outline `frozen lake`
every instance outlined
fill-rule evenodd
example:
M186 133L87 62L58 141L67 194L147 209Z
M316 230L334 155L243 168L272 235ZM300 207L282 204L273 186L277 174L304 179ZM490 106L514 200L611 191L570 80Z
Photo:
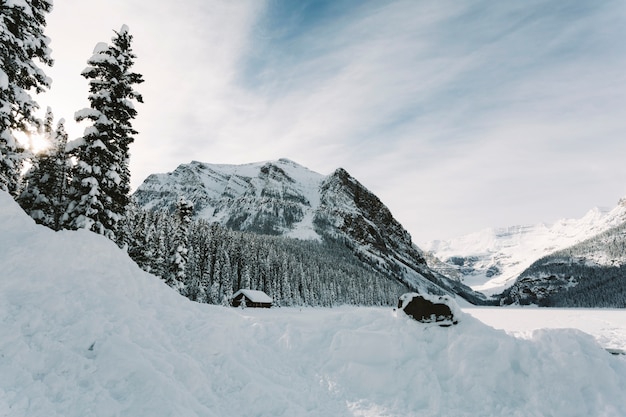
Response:
M626 352L626 310L620 309L569 309L525 307L514 308L490 307L467 307L462 310L492 327L504 330L508 333L517 336L526 338L535 330L545 328L575 328L590 334L605 348L612 351L617 350L621 352Z

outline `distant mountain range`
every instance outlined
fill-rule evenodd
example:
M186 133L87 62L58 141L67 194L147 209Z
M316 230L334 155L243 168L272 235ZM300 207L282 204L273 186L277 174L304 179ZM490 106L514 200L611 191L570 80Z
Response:
M218 223L232 230L306 240L339 242L349 248L357 259L389 278L395 279L411 289L457 295L473 303L483 303L486 298L457 280L450 279L428 267L423 252L413 243L410 235L394 218L388 208L371 192L343 169L339 168L326 177L287 159L240 165L221 165L196 162L180 165L172 173L150 175L132 196L139 206L149 210L174 210L180 196L194 203L196 218Z
M500 298L501 304L536 304L541 306L626 308L626 222L567 248L552 253L537 260L519 275L514 284L506 289Z
M507 304L512 303L572 306L620 306L619 295L626 287L626 275L622 267L626 262L626 199L622 199L613 210L592 209L581 219L560 220L552 225L515 226L506 228L485 230L453 239L428 242L424 247L430 266L442 273L460 280L474 289L492 295L503 292L501 302ZM622 304L626 303L626 294L621 293ZM609 289L611 296L601 295Z

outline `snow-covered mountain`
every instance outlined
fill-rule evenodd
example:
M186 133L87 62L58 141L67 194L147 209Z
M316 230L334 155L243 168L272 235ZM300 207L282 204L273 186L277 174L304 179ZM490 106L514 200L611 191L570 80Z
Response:
M320 205L321 197L319 191L324 176L286 159L281 159L277 161L236 165L208 164L195 161L181 165L171 173L150 175L138 188L133 196L140 206L149 210L166 209L173 212L179 197L183 196L194 203L194 216L213 222L217 222L231 229L306 239L320 239L313 225L314 214Z
M388 308L310 308L238 309L190 302L156 277L144 272L110 240L85 230L56 232L35 224L5 192L0 194L0 416L22 417L195 416L212 417L229 415L268 417L295 416L460 416L626 416L626 362L607 353L590 335L571 329L537 330L523 340L487 326L467 314L460 315L460 324L451 328L423 325Z
M427 265L422 252L413 242L408 232L395 220L387 207L371 192L341 168L326 176L314 172L290 160L282 160L240 165L221 165L196 162L181 165L172 173L150 175L133 195L140 208L151 210L174 210L179 197L192 201L195 207L195 217L220 224L234 230L287 237L319 240L330 239L342 242L362 261L414 289L457 294L474 303L480 303L483 297L460 283L431 270Z
M566 219L560 220L551 225L542 224L526 226L514 226L506 228L489 229L452 239L431 241L422 246L425 251L442 261L444 264L431 262L431 267L461 280L475 290L490 294L499 292L511 285L519 275L538 259L557 251L576 244L616 226L626 222L626 199L622 199L613 210L592 209L581 219Z
M521 273L513 285L507 288L500 300L502 304L537 304L545 306L580 307L599 307L626 308L626 222L574 245L541 258Z

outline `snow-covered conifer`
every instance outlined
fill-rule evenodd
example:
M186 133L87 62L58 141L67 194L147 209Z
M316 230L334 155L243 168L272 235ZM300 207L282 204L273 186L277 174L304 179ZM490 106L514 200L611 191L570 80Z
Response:
M170 286L179 290L181 293L186 292L185 288L187 283L186 274L186 268L188 260L188 231L192 220L193 208L193 203L181 197L177 204L177 210L178 226L174 237L173 252L171 256L170 269L166 282ZM197 289L191 289L192 292L197 292Z
M72 171L72 184L69 194L68 219L70 228L85 228L104 235L114 240L119 220L124 214L129 201L130 183L129 160L129 146L138 132L132 128L131 122L137 114L132 101L143 102L142 96L134 89L134 85L144 81L141 75L131 71L136 57L131 48L132 36L128 33L128 28L125 24L115 35L110 46L104 43L97 44L93 55L88 61L88 66L81 74L89 80L89 95L90 107L77 112L75 116L76 121L90 120L93 124L86 128L83 137L74 144L72 153L78 160Z
M39 107L30 95L29 91L41 92L50 87L50 81L34 60L35 59L46 65L52 65L53 61L50 56L49 39L42 33L46 24L44 16L52 10L52 2L48 0L26 0L16 1L0 0L0 190L8 191L17 197L22 164L22 148L13 135L14 130L28 131L30 126L38 124L34 112Z
M52 129L52 112L48 109L44 125L43 133L50 143L50 146L34 156L32 160L32 166L24 177L24 188L17 200L22 207L36 222L56 230L60 230L61 218L65 211L66 195L70 162L66 152L67 136L64 127L64 119L59 121L55 130Z

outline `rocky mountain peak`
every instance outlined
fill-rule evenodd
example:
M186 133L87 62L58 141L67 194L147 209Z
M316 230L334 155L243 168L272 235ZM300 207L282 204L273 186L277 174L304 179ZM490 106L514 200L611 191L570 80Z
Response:
M139 206L150 210L165 209L173 210L180 195L193 202L196 208L195 217L218 223L228 228L240 231L318 241L338 241L350 248L358 259L387 276L397 280L412 288L441 293L470 293L475 302L479 297L470 290L432 271L427 267L422 251L414 245L409 234L393 216L383 202L344 169L339 168L326 177L289 160L285 158L275 161L242 165L220 165L195 162L179 166L173 173L150 175L133 195Z
M388 208L384 205L380 199L342 168L339 168L322 183L321 190L321 207L327 214L342 220L341 224L335 225L343 232L356 238L359 243L369 246L378 251L385 251L391 248L396 249L403 247L403 249L412 251L415 260L422 263L424 258L421 253L413 243L409 234L395 219Z
M259 178L262 179L271 180L279 182L287 182L293 183L294 181L282 168L278 166L273 163L268 162L260 168L260 173Z

